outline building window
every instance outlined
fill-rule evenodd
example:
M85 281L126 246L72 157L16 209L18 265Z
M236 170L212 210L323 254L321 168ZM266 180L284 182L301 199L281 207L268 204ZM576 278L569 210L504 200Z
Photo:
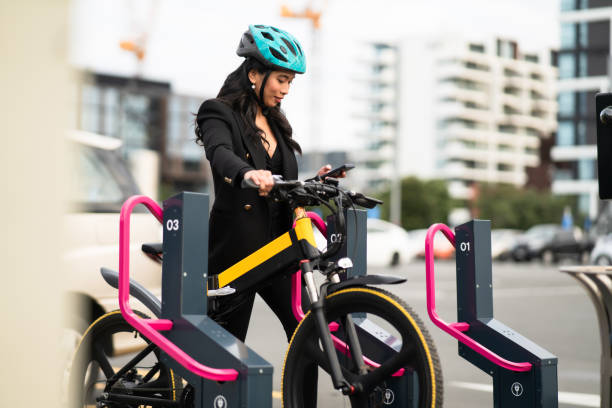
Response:
M578 44L583 48L587 48L589 45L589 41L588 23L583 22L578 24L579 29L578 32Z
M575 0L561 0L561 11L570 11L575 9Z
M587 144L587 127L585 122L580 120L577 124L577 139L576 144L579 145L583 145Z
M513 125L498 125L498 131L502 133L509 133L513 134L517 133L517 127Z
M536 73L531 73L530 76L531 79L539 81L542 80L542 76L540 74Z
M476 44L470 43L469 46L469 50L473 52L484 53L485 51L485 49L484 45L480 44Z
M575 58L573 54L569 53L559 54L559 75L560 79L575 78Z
M575 137L574 126L573 122L569 121L560 121L558 126L557 137L557 146L573 146L575 143Z
M564 92L560 92L558 96L558 112L560 116L573 116L575 113L575 93L570 91L566 91Z
M574 49L576 46L576 24L572 23L561 23L561 49Z
M591 180L595 178L595 172L594 161L588 159L578 160L578 178L582 180Z
M519 77L520 75L520 73L516 72L516 71L509 68L505 68L504 71L504 75L508 77Z

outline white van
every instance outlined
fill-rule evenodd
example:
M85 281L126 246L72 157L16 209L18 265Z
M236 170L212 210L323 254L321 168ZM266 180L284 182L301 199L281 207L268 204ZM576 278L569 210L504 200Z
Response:
M108 285L99 273L102 266L118 271L119 225L119 213L124 200L140 192L124 160L119 152L121 145L120 140L82 131L74 131L69 134L70 145L69 206L63 222L62 268L67 275L66 282L68 286L66 312L66 328L63 341L69 355L78 342L82 333L96 318L109 311L118 309L117 290ZM141 244L162 242L162 229L160 224L144 206L135 210L131 218L130 276L160 297L161 292L161 265L141 253Z

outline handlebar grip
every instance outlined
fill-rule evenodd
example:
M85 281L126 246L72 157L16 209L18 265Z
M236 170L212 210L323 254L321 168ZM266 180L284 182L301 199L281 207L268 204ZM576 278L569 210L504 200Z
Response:
M259 187L255 182L250 179L244 179L244 177L241 183L241 188L246 189L248 188L253 189L259 189Z

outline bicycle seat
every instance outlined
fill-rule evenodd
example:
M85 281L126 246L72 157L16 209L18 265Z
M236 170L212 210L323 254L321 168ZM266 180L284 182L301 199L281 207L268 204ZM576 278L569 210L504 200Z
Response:
M163 244L161 243L144 243L146 244L142 244L142 251L148 255L157 255L162 254L163 250Z

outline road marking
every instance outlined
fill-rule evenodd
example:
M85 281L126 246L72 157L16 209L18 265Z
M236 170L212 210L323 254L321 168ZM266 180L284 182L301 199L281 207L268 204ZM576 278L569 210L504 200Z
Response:
M595 394L578 393L568 392L558 392L559 403L570 404L585 407L600 407L600 396ZM493 387L489 384L466 382L451 382L450 385L455 387L478 391L489 392L493 392Z

